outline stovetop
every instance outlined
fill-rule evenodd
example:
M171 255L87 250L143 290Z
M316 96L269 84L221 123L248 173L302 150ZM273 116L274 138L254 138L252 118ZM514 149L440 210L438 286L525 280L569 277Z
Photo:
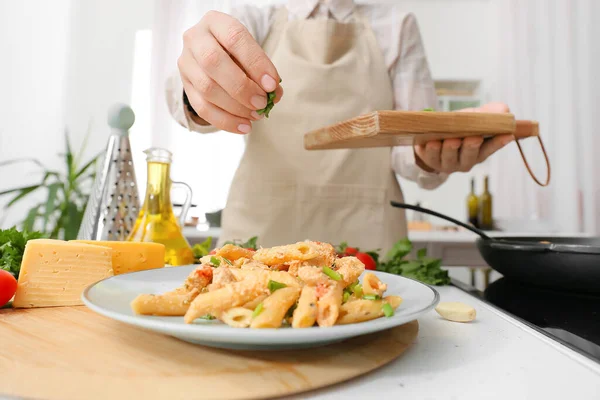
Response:
M492 282L484 292L479 291L458 282L453 281L454 285L520 320L534 329L595 361L600 363L600 295L581 294L556 291L532 286L513 281L505 278Z

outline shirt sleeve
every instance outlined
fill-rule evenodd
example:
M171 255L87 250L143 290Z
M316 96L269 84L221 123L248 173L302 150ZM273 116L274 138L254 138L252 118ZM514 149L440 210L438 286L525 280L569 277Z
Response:
M399 50L390 70L394 93L395 109L417 111L426 108L437 108L437 97L433 80L431 74L417 21L413 13L407 13L401 19L400 39L398 42ZM435 189L447 180L448 174L442 173L430 173L419 167L416 163L414 150L412 146L397 146L392 149L392 168L396 174L404 178L416 182L422 189Z
M180 125L189 130L201 133L211 133L219 130L213 126L197 124L193 119L191 114L184 102L184 93L183 84L178 70L175 70L168 79L166 83L166 97L168 109L173 117ZM275 8L275 6L259 7L248 5L244 5L231 10L230 15L239 20L248 30L258 43L262 45L266 37L271 26Z

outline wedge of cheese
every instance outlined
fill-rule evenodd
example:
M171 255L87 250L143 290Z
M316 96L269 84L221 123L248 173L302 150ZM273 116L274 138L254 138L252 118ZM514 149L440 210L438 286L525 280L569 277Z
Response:
M14 308L23 308L82 305L81 296L84 289L88 286L98 281L113 275L112 264L112 249L108 247L48 239L34 239L27 242L25 249L18 281L17 289L13 303Z
M115 275L144 270L162 268L165 264L165 246L159 243L143 242L102 241L82 241L76 240L72 242L84 243L112 248L112 259L113 271Z

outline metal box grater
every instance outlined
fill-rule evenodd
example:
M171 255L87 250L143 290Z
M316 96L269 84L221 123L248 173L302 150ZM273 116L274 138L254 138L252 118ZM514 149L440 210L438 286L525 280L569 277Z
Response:
M110 109L108 115L108 123L112 130L100 170L96 177L93 187L78 234L78 239L85 240L108 240L123 241L127 239L136 221L140 207L135 172L131 152L129 136L129 131L135 120L135 115L129 106L122 104L117 104Z

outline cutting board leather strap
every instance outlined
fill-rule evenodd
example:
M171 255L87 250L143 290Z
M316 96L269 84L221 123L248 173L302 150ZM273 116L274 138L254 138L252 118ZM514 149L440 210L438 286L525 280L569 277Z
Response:
M539 142L542 152L544 156L547 168L547 177L545 183L542 183L535 175L531 169L526 157L519 142L519 140L515 135L515 140L524 163L527 170L530 175L537 184L543 187L547 186L549 184L551 177L551 169L549 159L547 153L540 135L536 135Z

